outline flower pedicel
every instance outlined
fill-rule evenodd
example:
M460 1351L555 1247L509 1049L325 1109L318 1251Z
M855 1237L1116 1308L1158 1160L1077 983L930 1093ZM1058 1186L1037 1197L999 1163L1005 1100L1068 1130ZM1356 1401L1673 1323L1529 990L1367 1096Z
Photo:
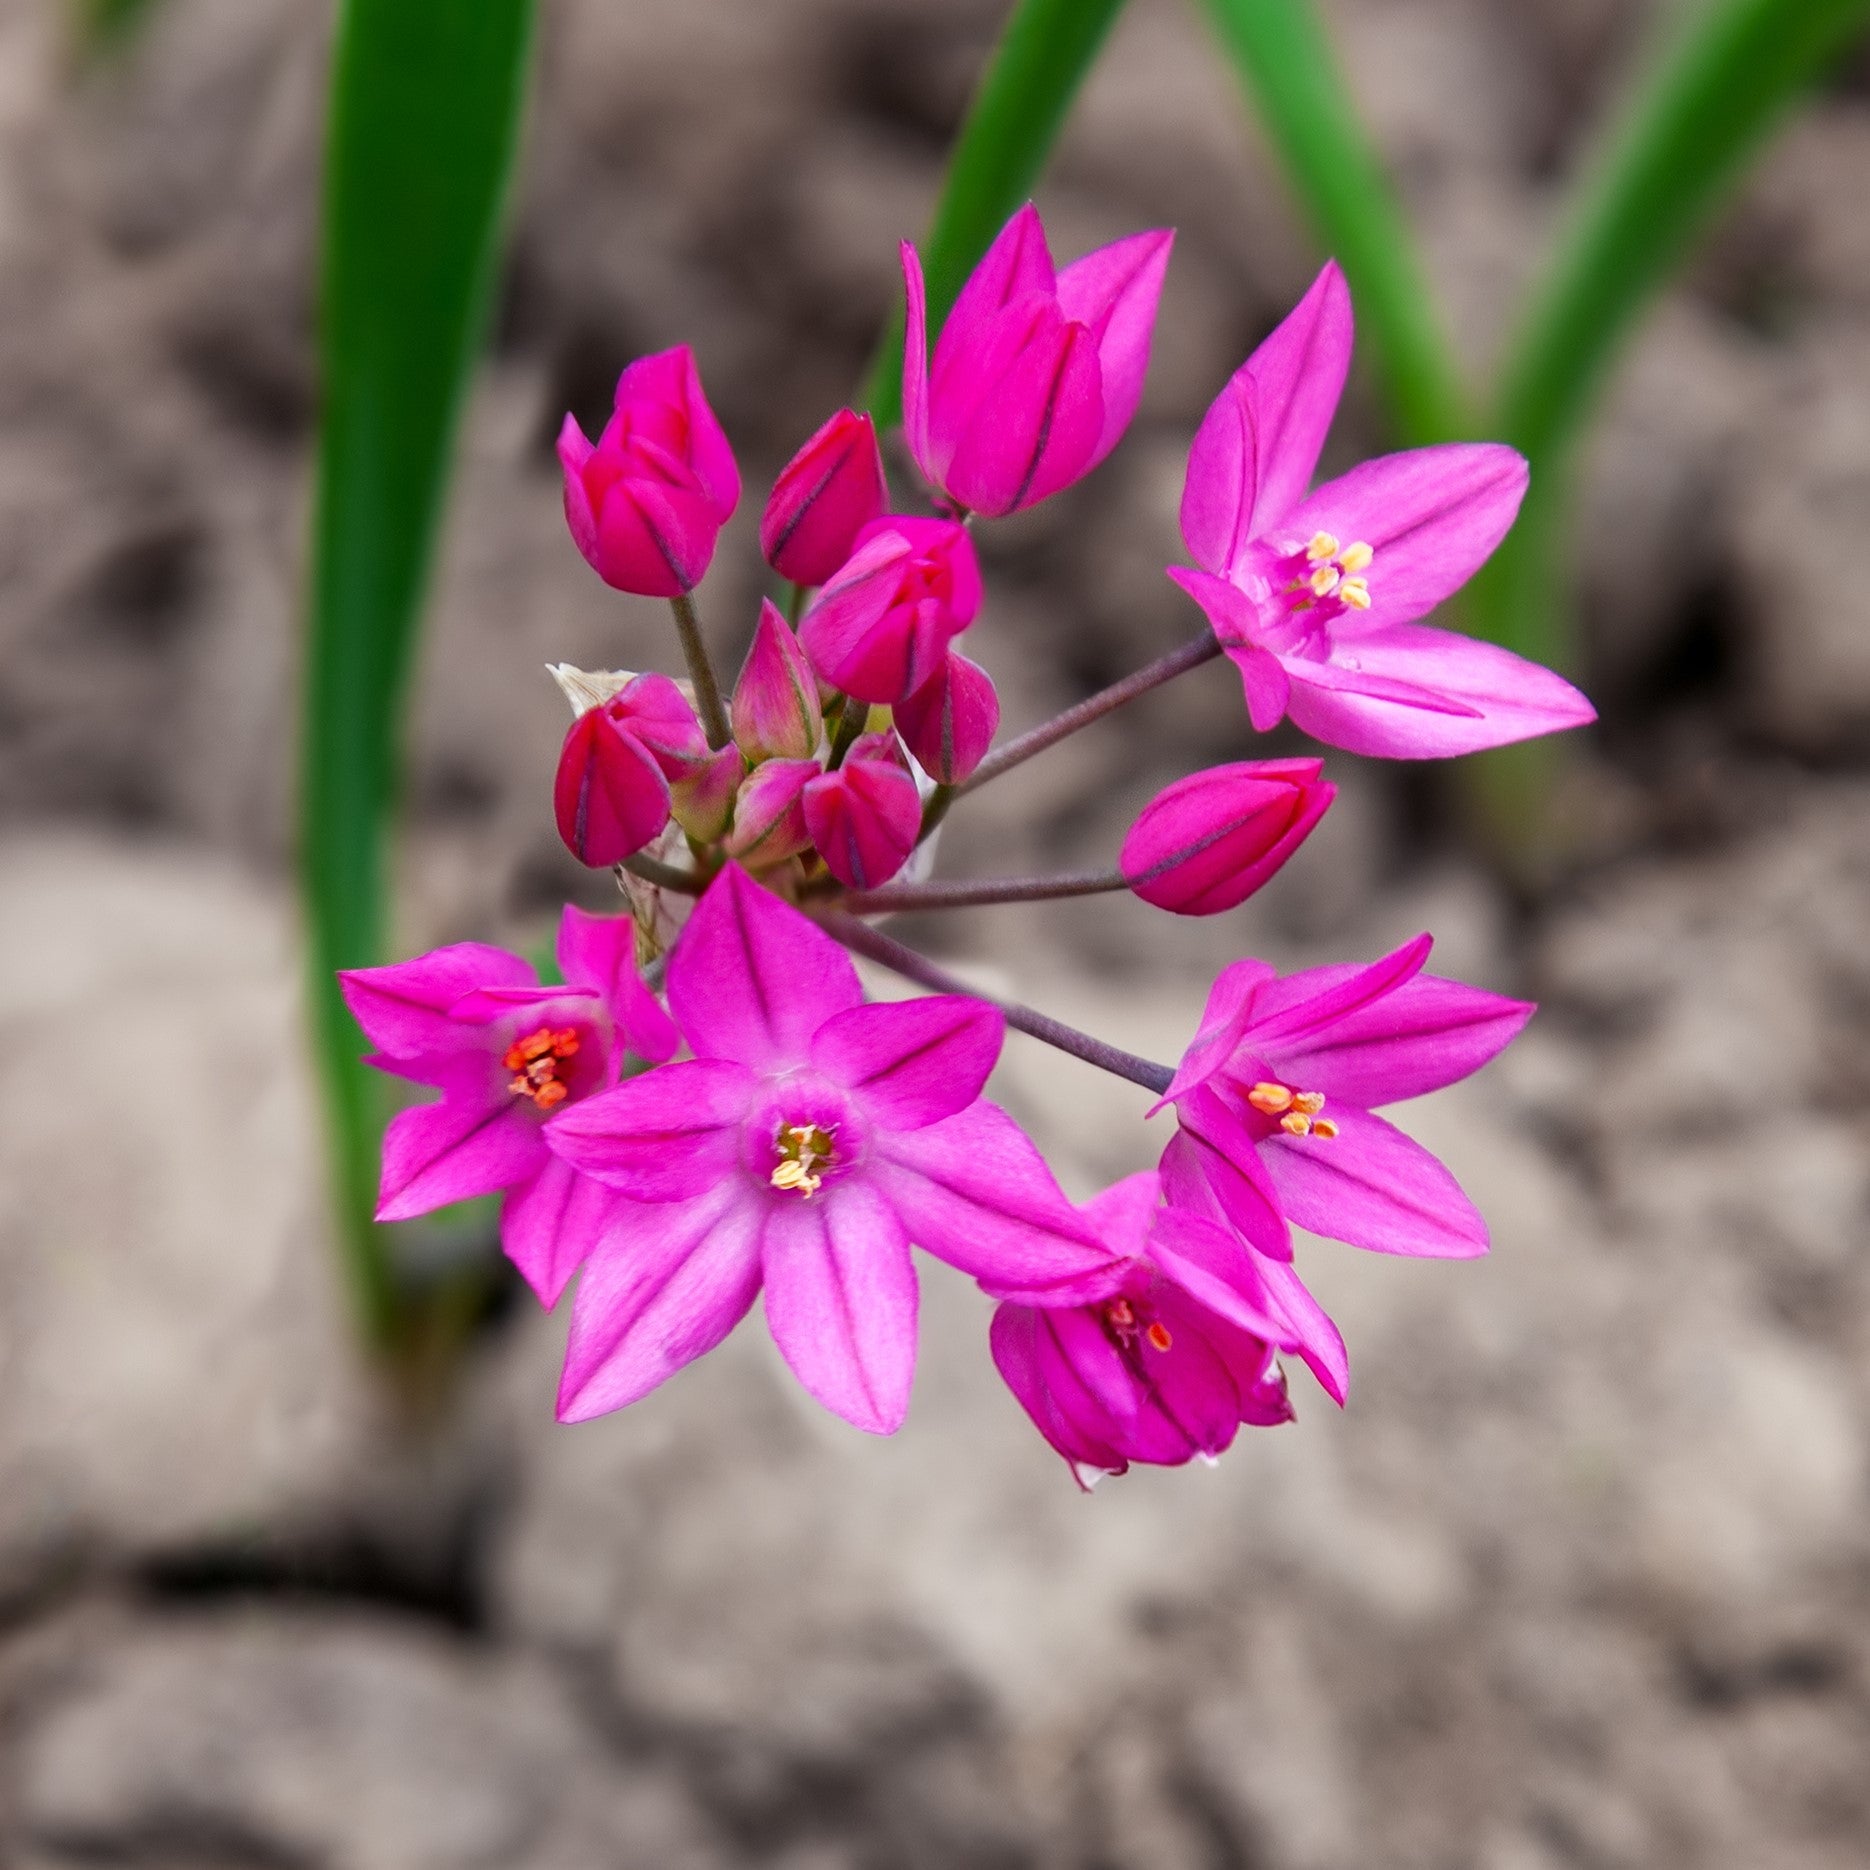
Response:
M1137 407L1172 237L1142 233L1057 269L1031 206L1013 218L965 285L929 357L920 262L905 248L904 424L925 494L895 512L870 421L838 412L783 470L760 523L764 555L794 585L790 615L764 604L732 698L723 699L691 599L740 491L738 470L685 347L631 364L596 445L568 422L560 448L573 539L607 583L671 600L690 679L554 670L575 706L554 789L560 835L593 868L616 868L637 915L564 914L560 987L541 986L519 958L472 943L344 978L380 1069L443 1094L397 1117L386 1136L380 1219L503 1190L502 1244L547 1305L579 1274L558 1410L569 1421L626 1406L721 1341L762 1293L768 1328L802 1385L858 1428L891 1433L908 1410L917 1341L918 1248L979 1282L997 1301L990 1353L1016 1399L1083 1485L1136 1462L1179 1465L1293 1413L1279 1358L1299 1357L1340 1404L1349 1378L1343 1342L1295 1267L1291 1227L1379 1251L1454 1258L1486 1251L1486 1226L1444 1166L1374 1112L1477 1071L1519 1032L1533 1008L1425 973L1427 935L1374 963L1277 974L1250 957L1223 970L1177 1067L1139 1058L1027 1007L987 1000L875 925L887 911L1127 891L1172 914L1220 914L1268 883L1329 809L1335 791L1318 757L1238 761L1181 777L1144 808L1110 869L1060 876L927 879L933 831L966 794L1130 699L1224 652L1239 670L1254 729L1288 718L1323 744L1394 759L1456 755L1590 721L1590 704L1553 672L1418 621L1484 563L1516 515L1527 470L1509 448L1469 443L1373 460L1314 491L1309 484L1349 366L1351 301L1334 264L1224 388L1193 438L1180 521L1195 569L1172 569L1212 628L1059 717L995 746L1000 706L988 673L953 646L984 609L971 524L1037 503L1090 472L1120 440ZM1030 1139L982 1093L1010 1025L1149 1089L1174 1120L1158 1167L1073 1208ZM852 951L934 990L932 997L866 1005Z

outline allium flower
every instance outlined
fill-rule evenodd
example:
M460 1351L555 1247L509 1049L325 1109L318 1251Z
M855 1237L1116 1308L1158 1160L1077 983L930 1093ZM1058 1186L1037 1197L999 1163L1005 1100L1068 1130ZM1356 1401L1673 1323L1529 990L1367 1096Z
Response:
M1374 1113L1374 1108L1429 1093L1471 1075L1503 1049L1531 1016L1533 1006L1420 972L1432 944L1426 933L1371 966L1315 968L1280 979L1266 963L1246 958L1223 970L1211 992L1200 1029L1160 1104L1175 1104L1181 1128L1165 1153L1163 1171L1172 1202L1187 1206L1186 1188L1198 1186L1252 1247L1277 1259L1292 1257L1288 1221L1317 1234L1376 1251L1433 1257L1472 1257L1488 1250L1487 1226L1443 1164Z
M803 813L812 842L835 877L853 889L879 888L899 872L915 846L921 819L921 797L893 733L859 735L840 767L811 779L803 789Z
M1274 1350L1299 1351L1300 1341L1265 1285L1260 1263L1220 1227L1193 1215L1158 1206L1158 1177L1146 1172L1118 1183L1085 1205L1084 1216L1125 1259L1115 1290L1084 1305L1046 1308L1004 1301L996 1310L989 1337L997 1369L1042 1434L1087 1489L1105 1474L1122 1474L1132 1462L1178 1466L1198 1455L1211 1459L1228 1449L1241 1425L1273 1426L1293 1416Z
M693 710L675 683L666 675L647 673L631 677L609 700L584 709L573 722L562 748L554 786L554 813L561 838L575 857L592 867L609 867L642 849L660 834L671 814L671 783L691 776L708 760L708 746Z
M1000 718L998 697L989 675L981 668L951 648L936 674L893 708L894 722L903 740L925 772L945 785L958 785L966 780L989 752Z
M1527 463L1512 449L1492 444L1448 444L1370 460L1310 494L1306 492L1346 378L1353 339L1349 293L1334 262L1231 380L1205 416L1191 450L1181 510L1182 532L1200 570L1169 572L1200 604L1240 672L1253 726L1265 732L1286 715L1319 740L1365 754L1408 759L1464 754L1594 720L1591 704L1560 676L1493 645L1414 622L1467 582L1509 530L1527 485Z
M567 414L558 439L567 523L578 548L605 582L620 590L655 597L678 597L692 590L709 567L720 530L737 506L741 484L730 446L704 396L691 350L681 346L634 361L619 377L612 416L594 447L573 417Z
M981 606L981 579L973 545L964 526L949 520L890 515L862 529L851 557L824 586L801 622L799 637L815 669L828 681L863 701L884 704L897 702L928 682L939 670L953 637L971 625Z
M886 511L889 497L872 417L843 408L810 439L780 474L760 523L761 549L768 563L784 577L805 586L823 585L848 559L859 531Z
M1265 883L1308 836L1336 795L1336 787L1322 779L1322 761L1315 758L1237 763L1204 770L1171 784L1145 807L1126 838L1119 863L1134 893L1156 906L1185 915L1214 914L1236 906Z
M731 713L735 741L748 759L756 762L770 758L807 759L815 754L822 731L822 715L816 680L797 638L773 603L764 601L754 638L733 693Z
M385 1134L378 1220L403 1220L467 1198L505 1190L500 1226L504 1249L545 1304L553 1304L618 1204L615 1197L549 1152L542 1137L547 1118L615 1082L626 1049L652 1060L667 1059L679 1043L675 1028L636 972L630 917L595 918L567 905L559 927L558 958L565 986L542 986L529 962L496 947L464 942L391 966L345 971L340 977L347 1004L378 1053L368 1061L391 1075L442 1090L442 1100L400 1112Z
M1028 204L1013 217L975 268L946 319L930 363L927 347L926 293L919 257L908 242L901 247L907 308L903 385L905 432L911 453L928 482L963 509L998 516L1037 503L1083 477L1110 452L1130 424L1140 400L1155 316L1174 235L1166 229L1139 234L1101 248L1056 272L1037 210Z
M571 1108L549 1127L550 1145L567 1161L627 1196L579 1286L560 1398L560 1419L580 1420L630 1403L725 1337L764 1286L767 1323L783 1355L810 1394L860 1428L887 1434L903 1421L913 1372L918 1304L912 1241L1005 1295L1068 1297L1105 1275L1111 1256L1062 1196L1036 1150L1005 1114L979 1096L1001 1048L1003 1019L984 1003L954 996L866 1006L851 959L823 931L729 866L706 891L678 940L668 970L670 1005L696 1057L637 1077Z

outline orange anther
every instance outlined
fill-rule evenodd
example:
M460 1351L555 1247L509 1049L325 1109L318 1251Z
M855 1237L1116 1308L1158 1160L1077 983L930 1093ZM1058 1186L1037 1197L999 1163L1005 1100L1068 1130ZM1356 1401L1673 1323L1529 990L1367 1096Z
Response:
M1159 1320L1149 1326L1146 1335L1151 1345L1160 1352L1166 1352L1173 1346L1170 1332Z
M1330 1119L1320 1118L1313 1121L1311 1134L1322 1140L1332 1140L1340 1135L1340 1126Z
M1316 1116L1324 1107L1326 1099L1324 1094L1315 1092L1296 1093L1291 1100L1292 1108L1308 1116Z
M1258 1082L1247 1092L1247 1101L1256 1109L1269 1116L1275 1116L1289 1109L1295 1103L1294 1095L1289 1088L1281 1084L1270 1082Z
M539 1108L548 1110L553 1108L568 1096L567 1086L555 1080L548 1080L538 1086L533 1093L533 1099Z
M1297 1111L1289 1112L1280 1119L1280 1128L1287 1133L1296 1137L1304 1137L1311 1133L1313 1126L1313 1119Z

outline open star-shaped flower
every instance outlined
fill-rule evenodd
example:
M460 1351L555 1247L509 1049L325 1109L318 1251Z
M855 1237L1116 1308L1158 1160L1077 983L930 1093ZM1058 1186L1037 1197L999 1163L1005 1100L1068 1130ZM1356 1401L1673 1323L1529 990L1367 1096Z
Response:
M582 1420L628 1404L722 1341L764 1288L766 1319L781 1352L809 1393L861 1429L889 1434L903 1422L914 1368L918 1295L913 1242L1003 1294L1063 1299L1105 1275L1113 1254L1064 1198L1032 1143L981 1091L1001 1049L1005 1021L994 1007L957 995L866 1005L851 958L817 926L729 865L707 889L679 939L668 968L670 1007L694 1054L573 1106L548 1127L549 1144L569 1164L627 1196L579 1286L559 1403L561 1420Z

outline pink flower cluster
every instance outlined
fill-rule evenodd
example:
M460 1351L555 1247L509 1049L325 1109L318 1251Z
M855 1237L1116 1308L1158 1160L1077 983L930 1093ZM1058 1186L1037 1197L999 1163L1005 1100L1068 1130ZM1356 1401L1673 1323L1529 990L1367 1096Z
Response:
M1049 498L1095 468L1136 414L1172 236L1147 232L1055 268L1037 212L1024 208L988 250L928 351L922 270L905 245L904 441L928 492L922 510L895 512L871 418L838 412L781 472L759 524L762 553L792 589L791 615L766 602L730 695L716 686L691 600L741 492L738 468L685 347L632 363L595 445L568 418L559 445L572 538L607 584L674 603L691 678L557 670L575 708L554 784L558 830L580 861L619 870L635 915L564 914L556 986L504 951L467 943L343 980L379 1068L442 1094L399 1115L385 1137L381 1219L501 1190L504 1248L546 1305L579 1274L558 1413L578 1421L631 1403L722 1340L762 1294L768 1329L804 1388L858 1428L888 1434L905 1419L915 1363L919 1248L976 1281L995 1301L990 1351L1011 1392L1084 1484L1136 1462L1179 1464L1292 1413L1280 1358L1298 1357L1340 1403L1349 1377L1344 1341L1295 1270L1292 1227L1384 1253L1461 1258L1486 1251L1486 1225L1440 1162L1376 1112L1468 1077L1510 1042L1533 1008L1426 973L1427 935L1373 963L1279 975L1254 958L1224 969L1179 1065L1152 1065L1034 1012L974 995L874 925L889 910L1122 889L1174 914L1224 913L1264 885L1307 837L1335 797L1317 756L1238 761L1179 778L1141 811L1107 876L929 882L934 831L954 799L1133 695L1223 652L1238 668L1253 728L1290 721L1324 745L1398 759L1462 754L1589 721L1590 705L1560 676L1420 620L1472 576L1513 523L1526 464L1503 446L1455 444L1380 458L1311 488L1352 352L1350 297L1334 264L1227 384L1194 435L1180 517L1193 568L1170 568L1208 620L1193 642L1077 709L996 748L999 705L988 674L954 647L984 608L972 526ZM1150 1088L1175 1122L1157 1167L1074 1207L1029 1138L984 1092L1009 1023ZM853 950L937 991L911 1000L866 1003Z

